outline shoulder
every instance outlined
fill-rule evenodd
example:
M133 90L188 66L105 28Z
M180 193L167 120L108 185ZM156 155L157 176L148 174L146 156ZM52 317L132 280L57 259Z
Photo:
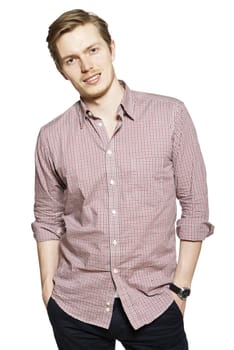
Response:
M152 93L147 92L135 91L133 89L132 94L134 99L136 103L142 104L143 103L162 104L170 106L175 106L175 107L184 105L183 101L179 100L179 99L174 97L168 96Z
M40 130L39 134L42 137L50 139L52 136L57 137L58 135L65 134L72 126L78 122L78 113L77 102L74 104L64 112L41 127Z
M136 91L132 91L132 98L134 105L134 110L137 115L143 115L151 118L151 120L154 119L166 121L173 126L178 118L180 120L182 115L187 111L183 101L175 97L167 96L153 93Z
M60 148L61 144L62 143L69 138L69 133L73 130L78 130L77 125L78 127L79 121L79 116L78 103L76 102L68 109L60 115L47 123L40 128L37 140L37 144L45 148L52 149Z

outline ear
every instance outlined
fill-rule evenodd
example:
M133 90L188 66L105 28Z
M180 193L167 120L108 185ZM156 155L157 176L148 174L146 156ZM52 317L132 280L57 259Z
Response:
M112 40L111 43L110 47L111 51L112 61L114 61L115 57L115 49L116 49L114 40Z

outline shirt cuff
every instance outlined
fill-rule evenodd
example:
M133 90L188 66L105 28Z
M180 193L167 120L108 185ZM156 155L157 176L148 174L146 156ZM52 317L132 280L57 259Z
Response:
M58 228L57 230L52 229L48 227L37 227L37 225L33 224L32 225L32 229L34 233L34 237L37 242L39 242L51 240L60 240L62 235L64 234L64 230L62 228Z
M183 219L179 219L177 222L176 232L178 237L182 240L195 241L201 241L208 237L214 233L214 227L211 223L207 222L194 222L194 220Z

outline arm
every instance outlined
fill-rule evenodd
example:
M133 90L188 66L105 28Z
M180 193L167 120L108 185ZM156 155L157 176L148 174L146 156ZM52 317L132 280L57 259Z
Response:
M53 287L53 278L57 269L58 264L59 260L59 241L57 240L52 240L50 241L38 242L37 246L40 270L41 281L42 293L43 301L46 306L52 293Z
M178 108L176 112L173 152L173 161L175 178L176 194L181 206L182 210L181 218L177 222L177 234L180 239L180 245L178 262L174 277L174 283L179 287L190 287L191 285L193 276L200 253L202 242L205 238L212 234L214 227L208 221L209 212L208 205L208 194L206 180L206 171L202 155L193 123L184 105L182 103ZM185 306L185 302L172 293L183 314Z
M197 242L181 240L180 243L178 263L177 266L173 282L176 285L180 287L191 287L193 277L199 256L201 251L202 241L195 241ZM182 313L184 313L185 307L186 302L181 300L177 295L173 293L174 298L180 308Z
M176 112L175 127L173 141L173 156L174 176L176 192L176 196L179 201L182 210L181 217L177 222L176 232L179 238L186 241L202 241L213 233L214 229L213 225L209 223L208 193L206 179L206 171L204 162L197 137L196 131L192 121L184 105L180 104Z
M41 278L42 292L44 303L47 304L53 288L53 279L58 266L59 258L59 253L60 239L66 230L63 218L64 210L64 186L57 173L53 158L54 149L51 153L44 130L41 131L38 138L35 155L35 164L36 168L35 177L35 200L34 211L36 220L32 223L32 227L37 244Z

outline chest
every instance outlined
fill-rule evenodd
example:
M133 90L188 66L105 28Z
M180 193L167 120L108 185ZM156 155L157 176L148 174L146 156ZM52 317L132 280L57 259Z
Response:
M123 123L117 120L109 122L98 121L97 128L86 125L83 129L71 130L60 146L56 167L61 178L70 193L76 193L80 191L85 198L95 189L108 189L108 182L115 178L127 186L145 186L145 179L153 181L162 181L163 176L169 177L173 176L171 157L171 151L172 145L170 128L158 124L134 122L128 119L124 119Z

